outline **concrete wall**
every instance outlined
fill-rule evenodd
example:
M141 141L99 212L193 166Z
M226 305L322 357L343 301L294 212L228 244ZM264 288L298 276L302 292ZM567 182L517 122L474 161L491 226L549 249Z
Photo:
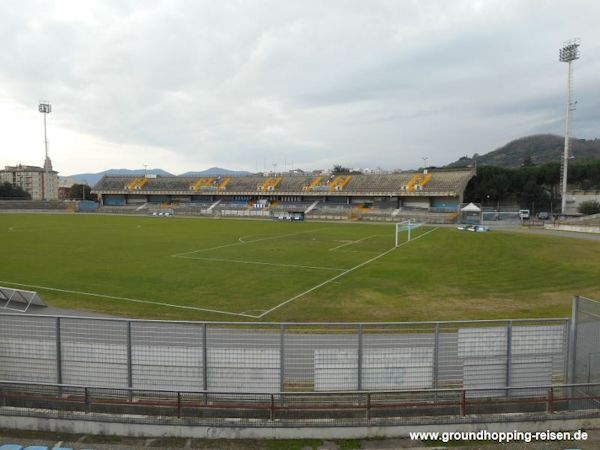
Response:
M566 206L566 214L578 214L578 208L581 203L592 200L600 202L600 191L572 191L567 193Z
M548 224L543 226L546 229L562 231L569 231L585 233L600 233L600 227L595 226L575 225L554 225Z
M1 416L3 427L9 429L32 430L80 434L113 435L135 437L177 437L211 439L344 439L408 437L410 432L476 432L482 430L493 432L512 432L516 430L529 432L590 430L600 428L600 418L595 414L587 417L567 414L517 415L502 417L501 421L496 421L480 416L472 416L465 418L455 417L447 419L445 423L440 423L439 419L419 418L402 425L386 425L374 423L370 425L285 427L280 425L264 426L255 425L241 426L233 424L227 427L187 425L181 420L173 420L173 424L135 423L139 419L134 416L114 417L115 422L109 421L111 417L97 418L92 415L76 414L67 414L61 418L56 418L50 415L41 415L37 417L26 417L4 414ZM572 448L578 448L577 442L573 442Z

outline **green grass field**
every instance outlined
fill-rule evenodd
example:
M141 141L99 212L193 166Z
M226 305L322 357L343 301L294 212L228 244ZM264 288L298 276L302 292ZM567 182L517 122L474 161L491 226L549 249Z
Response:
M600 242L508 232L469 233L450 228L422 227L413 231L414 240L394 250L394 228L392 224L330 223L288 223L267 221L199 219L86 215L0 214L0 242L4 255L0 263L0 285L37 290L51 306L154 319L249 321L395 321L477 319L568 316L573 294L600 298Z

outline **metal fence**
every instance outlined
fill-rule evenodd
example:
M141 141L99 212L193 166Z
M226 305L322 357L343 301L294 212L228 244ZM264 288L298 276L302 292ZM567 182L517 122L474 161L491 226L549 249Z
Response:
M6 381L77 385L121 389L247 393L257 392L270 393L441 389L466 389L472 397L502 397L506 387L544 386L567 383L569 319L496 321L335 324L176 322L0 314L0 380ZM577 358L579 368L583 353L579 352ZM580 330L579 336L584 340L584 331Z
M573 304L573 327L571 339L572 339L572 376L571 378L574 383L589 383L600 382L600 303L584 297L575 297Z

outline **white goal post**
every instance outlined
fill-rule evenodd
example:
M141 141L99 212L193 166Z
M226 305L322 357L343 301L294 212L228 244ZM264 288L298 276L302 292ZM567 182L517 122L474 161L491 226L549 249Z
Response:
M395 224L395 247L398 247L400 244L400 237L399 239L400 232L407 231L407 238L405 242L411 241L411 231L422 226L424 224L414 221L410 220L406 220Z

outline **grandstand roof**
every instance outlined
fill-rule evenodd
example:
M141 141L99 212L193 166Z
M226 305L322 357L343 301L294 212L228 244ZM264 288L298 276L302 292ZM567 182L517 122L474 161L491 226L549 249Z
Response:
M365 195L370 196L381 195L418 196L456 196L463 192L468 182L475 174L474 170L437 170L424 174L420 172L408 172L389 174L364 174L340 175L339 177L351 177L347 180L338 180L339 184L344 184L338 191L334 189L334 176L329 177L286 175L277 176L209 177L165 177L147 178L131 176L104 176L94 187L93 192L100 194L110 194L215 195L267 195L271 194L286 195L320 196L327 195Z

